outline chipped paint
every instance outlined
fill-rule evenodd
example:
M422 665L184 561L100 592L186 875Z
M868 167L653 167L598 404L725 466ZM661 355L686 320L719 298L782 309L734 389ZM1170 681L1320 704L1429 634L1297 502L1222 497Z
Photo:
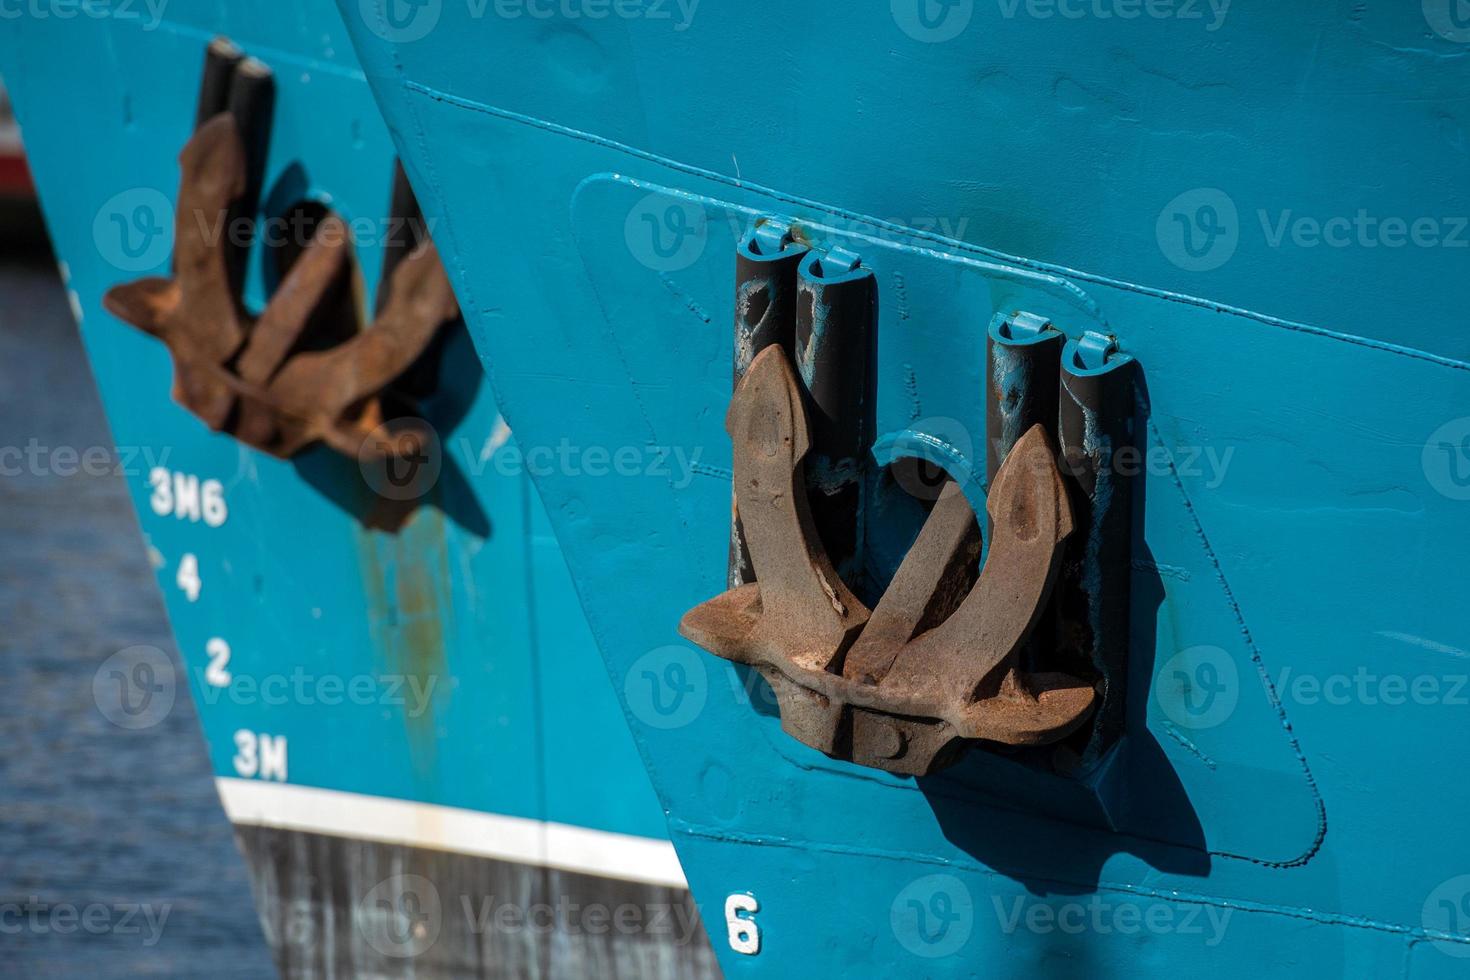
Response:
M497 414L492 430L481 449L478 460L482 463L491 462L499 450L508 443L512 435L509 425L502 415Z
M1025 420L1021 413L1024 406L1025 393L1031 388L1031 362L1009 345L994 344L991 371L994 394L1002 423L1001 437L1003 447L1013 446L1023 434L1021 428Z

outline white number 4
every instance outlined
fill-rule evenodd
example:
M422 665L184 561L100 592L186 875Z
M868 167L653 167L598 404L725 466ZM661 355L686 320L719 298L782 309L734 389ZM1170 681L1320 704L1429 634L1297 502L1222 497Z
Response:
M186 553L181 557L176 577L176 584L184 593L189 602L197 602L202 586L197 557L192 553Z

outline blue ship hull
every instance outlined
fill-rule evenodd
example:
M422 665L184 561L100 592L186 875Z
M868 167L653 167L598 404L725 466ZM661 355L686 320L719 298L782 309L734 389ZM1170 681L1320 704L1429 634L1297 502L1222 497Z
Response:
M1450 772L1470 656L1456 573L1470 526L1470 335L1465 330L1469 35L1450 4L1325 6L941 4L470 4L340 0L345 21L427 214L435 217L473 340L522 445L682 446L692 479L606 479L560 469L535 478L658 794L726 976L1165 977L1211 970L1231 977L1461 977L1470 951L1470 847L1455 827L1470 790ZM836 759L789 736L765 682L680 637L681 619L726 588L735 454L726 428L739 308L731 274L748 231L787 225L820 256L859 256L877 291L875 445L928 445L986 499L987 328L1023 310L1075 341L1105 337L1139 366L1131 558L1121 566L1130 597L1121 739L1070 772L981 746L947 772L910 779ZM864 562L879 585L891 574L913 526L897 512L870 514Z
M38 188L185 667L182 677L158 651L125 652L119 690L98 694L102 711L124 728L153 724L175 696L195 699L222 799L250 865L263 921L284 976L705 976L715 970L659 808L609 685L543 508L461 325L447 329L432 390L419 407L443 440L443 472L430 494L395 531L372 527L373 492L356 462L319 446L282 461L209 429L172 399L170 351L102 308L109 289L170 268L180 151L190 135L207 43L222 34L274 72L275 104L260 217L280 215L301 198L326 204L354 227L359 305L377 296L395 154L334 7L321 2L276 9L254 4L170 3L166 10L136 9L7 19L0 33L0 65L22 125ZM243 291L247 307L260 310L277 287L269 249L253 250Z
M116 701L98 700L120 726L144 724L171 684L193 695L283 971L293 975L678 976L725 976L1162 977L1201 970L1265 977L1460 977L1470 956L1470 849L1457 829L1470 789L1448 773L1470 690L1470 647L1455 576L1470 526L1470 343L1461 296L1470 250L1470 23L1454 0L1397 8L905 0L853 9L786 3L339 0L280 13L217 5L12 20L0 33L0 57L173 623L188 674L124 650ZM322 446L283 462L210 430L170 397L170 351L102 308L113 287L173 267L168 229L205 46L220 33L272 67L277 93L260 218L311 200L353 221L360 308L383 293L375 228L400 157L465 316L420 407L442 447L443 474L400 526L378 527L367 470ZM902 659L949 623L908 621L892 652L866 641L915 552L959 505L984 515L985 562L957 529L953 565L1030 618L1003 654L1008 685L939 683L990 652L980 640L915 665ZM243 298L256 311L284 289L265 249L252 254ZM796 295L793 336L757 346L752 325ZM1013 476L1038 401L1045 477ZM784 453L797 477L808 443L812 496L767 479ZM745 274L773 248L796 259L757 290ZM913 456L956 479L955 493L914 479ZM874 694L900 661L926 684ZM1134 451L1099 470L1085 468L1104 439Z

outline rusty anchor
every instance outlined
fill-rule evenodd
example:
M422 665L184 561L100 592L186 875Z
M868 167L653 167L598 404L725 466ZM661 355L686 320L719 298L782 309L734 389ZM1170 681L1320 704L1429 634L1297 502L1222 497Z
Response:
M458 318L459 309L438 253L427 237L405 254L391 254L384 276L385 295L373 322L359 331L356 322L324 324L331 295L353 271L348 227L334 215L323 216L259 317L245 310L239 278L246 244L221 230L252 220L259 191L260 130L268 128L269 70L253 59L245 59L226 41L215 41L207 56L196 130L180 155L182 175L176 211L174 274L120 285L107 292L104 305L114 315L165 343L174 362L173 398L214 430L229 432L242 442L285 459L318 442L355 459L412 455L416 423L394 419L385 391L423 355L442 327ZM386 422L402 423L393 440L369 439ZM323 348L319 334L346 339Z
M755 358L738 386L725 422L733 442L736 498L755 581L732 588L686 613L680 633L717 656L755 668L771 683L786 733L831 756L904 775L926 775L955 762L966 745L978 741L1026 747L1056 743L1084 725L1095 705L1093 684L1061 673L1030 672L1019 655L1044 612L1073 526L1072 506L1045 426L1033 425L1011 447L989 490L987 510L993 532L986 564L976 572L981 550L981 529L965 496L953 481L946 485L877 607L870 610L842 583L817 532L803 469L813 439L803 392L784 349L773 344Z

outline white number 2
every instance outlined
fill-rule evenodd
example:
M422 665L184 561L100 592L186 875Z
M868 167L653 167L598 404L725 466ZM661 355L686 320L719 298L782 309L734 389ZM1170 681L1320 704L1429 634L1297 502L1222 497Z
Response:
M227 668L231 655L231 650L227 642L223 638L216 637L209 640L206 645L206 652L209 658L209 663L205 672L205 681L213 687L228 687L232 680L232 674Z
M756 955L761 951L761 935L759 927L753 917L760 907L757 899L750 894L729 894L725 904L725 913L729 944L732 950L743 955Z

